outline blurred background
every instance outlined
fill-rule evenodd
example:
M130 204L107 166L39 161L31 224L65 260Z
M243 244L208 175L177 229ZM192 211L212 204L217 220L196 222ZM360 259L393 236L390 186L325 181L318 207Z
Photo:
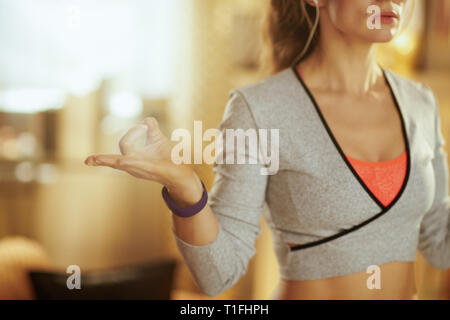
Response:
M171 232L171 216L163 201L159 184L134 178L128 174L107 168L86 167L83 162L88 155L100 153L119 153L117 142L127 129L148 116L157 117L162 129L169 137L173 129L182 127L192 130L194 120L203 120L203 128L215 128L220 123L230 89L261 79L261 27L268 0L96 0L0 0L0 299L27 299L35 297L26 270L57 270L64 273L68 265L78 265L84 271L106 270L131 266L154 265L167 260L177 262L170 288L170 299L212 299L200 293L177 251ZM445 138L450 142L450 2L446 0L417 1L409 27L391 43L381 46L378 54L381 65L430 86L438 99ZM214 299L267 299L276 287L279 277L270 231L262 217L263 231L256 243L257 253L250 262L247 274L232 288ZM416 280L419 299L450 299L450 273L431 268L418 253ZM196 170L210 190L213 180L212 166L196 165Z

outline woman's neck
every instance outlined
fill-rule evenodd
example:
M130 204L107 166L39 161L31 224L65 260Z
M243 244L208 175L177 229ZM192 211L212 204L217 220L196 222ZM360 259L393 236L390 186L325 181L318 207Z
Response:
M378 88L384 85L382 77L382 71L376 61L376 44L366 42L359 39L351 39L344 35L332 25L326 15L321 15L321 34L316 49L307 59L300 63L302 74L306 74L309 79L310 85L325 90L340 91L357 95L361 95Z

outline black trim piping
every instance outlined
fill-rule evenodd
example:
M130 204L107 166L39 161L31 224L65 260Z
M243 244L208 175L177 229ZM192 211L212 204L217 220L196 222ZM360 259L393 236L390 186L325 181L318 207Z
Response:
M385 214L396 203L403 193L407 185L409 178L411 165L409 141L406 129L405 120L398 102L397 98L386 74L384 69L380 67L383 73L383 75L390 91L401 120L403 137L407 155L407 165L405 177L401 188L395 197L388 206L383 205L378 199L370 190L357 173L346 157L345 154L340 146L327 123L315 99L299 74L296 66L291 66L292 70L308 95L316 110L331 140L344 161L354 176L369 195L378 205L382 209L379 213L365 221L348 229L342 231L334 235L315 241L290 247L290 251L294 251L311 247L333 240L347 234L360 228L375 220Z

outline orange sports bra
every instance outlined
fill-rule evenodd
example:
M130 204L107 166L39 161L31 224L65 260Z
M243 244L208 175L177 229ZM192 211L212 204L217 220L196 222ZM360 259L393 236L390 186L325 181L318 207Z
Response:
M370 162L352 158L346 155L347 158L357 173L367 186L380 201L383 205L388 206L400 190L406 175L407 155L406 150L398 157L392 160L377 162Z
M405 150L401 155L394 159L386 161L376 162L364 161L346 156L347 159L359 176L370 190L379 200L383 205L388 206L398 193L403 185L403 181L406 176L407 158L407 153ZM301 75L300 69L298 70L300 77Z

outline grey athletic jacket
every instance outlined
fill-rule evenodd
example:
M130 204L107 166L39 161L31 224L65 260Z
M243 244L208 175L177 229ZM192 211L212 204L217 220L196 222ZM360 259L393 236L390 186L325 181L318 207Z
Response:
M431 265L441 269L450 268L450 232L447 155L443 148L445 142L442 134L438 107L434 95L427 86L400 76L388 69L382 69L401 117L407 154L407 171L401 190L390 205L384 206L371 192L353 169L333 135L311 93L294 68L288 68L258 82L232 90L219 129L279 129L279 169L275 175L262 175L260 169L270 165L259 158L257 164L249 164L251 155L246 152L247 164L214 164L215 180L209 195L209 202L220 224L218 236L213 242L200 246L192 245L179 238L172 230L177 246L197 285L207 296L216 296L234 285L246 272L249 261L255 255L255 241L261 230L259 223L262 213L273 233L273 246L278 260L281 279L308 280L339 276L364 271L371 265L380 265L394 261L415 261L417 248ZM286 242L300 244L291 249Z

